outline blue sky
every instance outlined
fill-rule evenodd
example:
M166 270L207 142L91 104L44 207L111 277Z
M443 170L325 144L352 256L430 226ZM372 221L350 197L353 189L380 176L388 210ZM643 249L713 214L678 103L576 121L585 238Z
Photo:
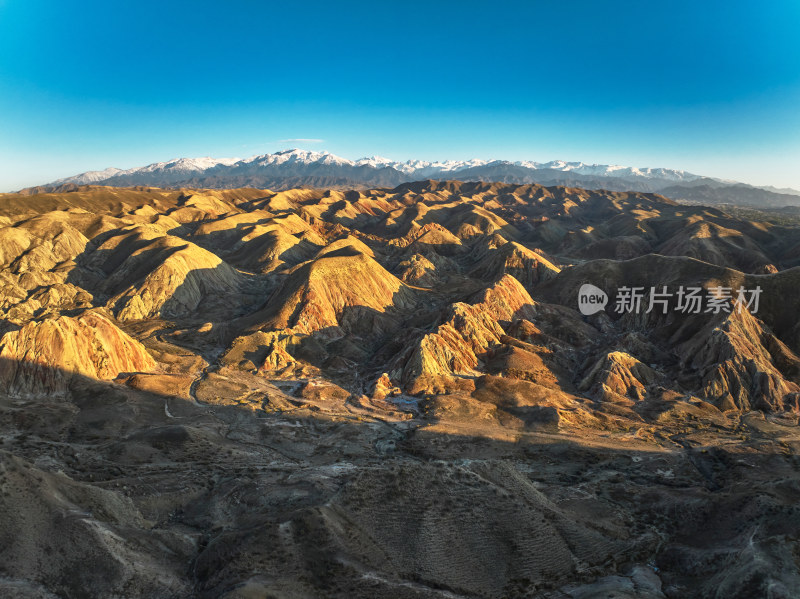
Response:
M126 168L182 156L244 157L291 147L325 150L350 158L376 154L395 159L493 158L546 160L559 159L638 166L663 166L758 184L800 187L800 3L795 0L672 2L444 2L205 2L0 0L0 192L110 166Z

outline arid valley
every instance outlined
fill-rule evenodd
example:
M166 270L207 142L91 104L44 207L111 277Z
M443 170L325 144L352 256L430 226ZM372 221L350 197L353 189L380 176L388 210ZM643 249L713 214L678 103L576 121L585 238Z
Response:
M797 598L800 587L800 225L792 218L761 211L682 205L657 194L494 183L421 181L374 189L227 190L86 186L46 193L0 194L0 596L17 598L86 597L385 597L412 598L539 597L549 599L727 597ZM612 295L622 288L760 289L759 305L743 309L732 298L711 311L680 310L675 295L653 310L616 310L613 297L605 309L586 316L578 310L579 290L589 283Z

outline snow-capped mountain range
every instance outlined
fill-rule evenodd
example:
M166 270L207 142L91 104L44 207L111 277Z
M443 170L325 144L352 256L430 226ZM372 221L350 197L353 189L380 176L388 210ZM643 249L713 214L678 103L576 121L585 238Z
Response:
M254 166L266 168L280 166L310 166L314 165L356 167L366 166L375 169L389 168L416 179L425 178L446 173L457 173L463 170L491 165L510 165L535 170L552 170L590 176L655 179L674 181L693 181L702 177L684 171L660 168L641 168L610 165L586 164L582 162L568 162L561 160L548 162L489 160L480 159L436 161L410 160L403 162L377 156L352 161L326 152L292 149L270 154L257 155L246 159L232 158L182 158L124 170L113 167L100 171L90 171L55 181L49 185L58 185L66 183L92 184L118 177L151 174L192 175L223 167L234 167Z
M712 203L726 202L759 205L784 205L800 203L799 191L757 187L693 174L682 170L591 164L558 160L549 162L493 160L478 159L437 161L411 160L403 162L377 156L352 161L326 152L292 149L248 158L181 158L125 170L111 167L101 171L91 171L52 182L45 187L52 188L70 184L83 185L88 184L118 186L143 185L166 187L195 187L218 188L253 187L277 190L295 187L392 187L411 181L425 179L451 179L467 181L497 181L506 183L558 185L626 191L658 192L678 200Z

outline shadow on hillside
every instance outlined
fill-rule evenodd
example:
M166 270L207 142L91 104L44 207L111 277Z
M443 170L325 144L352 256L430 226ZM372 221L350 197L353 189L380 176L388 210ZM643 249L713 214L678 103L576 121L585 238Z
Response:
M438 597L443 591L463 596L502 596L602 583L606 591L628 588L640 573L675 593L710 589L720 571L738 582L728 597L757 596L763 584L786 586L797 577L797 567L782 557L795 550L800 531L800 482L795 459L777 445L741 455L728 445L672 453L654 446L627 448L588 443L554 433L501 440L490 435L447 433L432 420L384 421L334 405L332 411L287 403L280 391L253 378L235 401L198 403L189 395L192 387L170 386L168 374L158 383L175 391L142 390L59 371L50 375L68 379L68 396L10 398L0 390L3 483L1 535L11 540L0 548L3 576L35 584L63 597L141 596L218 597L237 589L267 596L293 593L333 596ZM6 360L0 364L0 385L6 389L19 364ZM43 376L43 369L22 369L30 376ZM748 546L762 551L750 561ZM30 556L46 556L33 567Z
M181 257L162 273L155 272L190 245L182 239L179 244L166 244L163 238L145 239L139 235L122 232L124 238L114 248L100 249L98 244L90 244L75 260L76 266L67 274L66 281L92 294L92 304L96 307L108 307L118 318L123 311L131 312L124 319L129 320L147 316L168 319L198 319L227 321L263 306L268 282L255 276L239 272L223 261L212 268L193 268L187 257ZM183 274L184 269L188 270L179 282L175 279ZM109 234L104 241L115 236ZM156 314L147 314L154 309Z
M453 307L453 303L473 304L485 301L491 285L477 291L471 290L456 298L430 298L429 292L414 290L410 299L408 289L394 292L391 305L382 311L365 305L347 305L336 314L337 326L324 326L305 334L302 329L307 324L300 316L300 310L308 308L305 294L293 308L293 312L287 316L287 307L291 307L289 300L307 279L311 264L294 273L277 289L260 310L232 322L229 331L243 335L240 349L230 353L229 365L253 372L262 368L272 352L285 351L299 362L307 363L353 393L371 393L374 382L385 371L404 371L425 336L436 332L441 325L464 318ZM440 342L448 344L450 353L470 351L465 340L453 338L453 334L460 335L450 325ZM505 330L516 320L533 318L533 304L523 304L507 319L500 318L498 322ZM274 375L278 376L283 364L273 366ZM274 335L267 346L264 341L263 334ZM404 387L410 383L410 379L394 381ZM343 255L351 250L344 248L334 254ZM469 331L469 324L463 331ZM481 359L486 358L481 351Z
M277 219L270 217L236 224L233 228L188 236L180 236L217 255L233 266L246 272L261 273L270 272L274 267L273 261L279 260L290 266L312 258L322 247L296 235L297 243L279 252L281 241L280 230L269 230L245 241L244 238L256 232L258 228L271 224ZM204 225L214 223L217 219L205 221Z
M700 330L714 319L714 315L702 311L698 314L681 312L677 306L677 292L679 288L721 286L731 288L733 296L741 285L748 291L760 288L759 307L755 316L764 322L774 334L796 352L800 352L800 327L797 316L800 305L800 268L794 268L767 275L753 275L683 256L664 256L656 253L622 261L606 260L595 260L565 269L554 278L539 284L531 293L534 300L577 308L578 291L583 283L592 283L608 293L609 303L604 312L613 321L624 320L635 326L652 330L663 329L667 339L680 328L683 337ZM635 319L629 314L619 314L615 308L615 297L623 287L643 289L643 295L640 313ZM671 294L666 315L659 313L660 304L650 314L646 313L650 288L661 291L665 285ZM681 339L673 339L673 345Z

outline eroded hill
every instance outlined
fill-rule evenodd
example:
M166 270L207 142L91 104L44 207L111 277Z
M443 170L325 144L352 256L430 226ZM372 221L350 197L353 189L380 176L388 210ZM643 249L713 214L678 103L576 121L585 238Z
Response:
M428 181L369 191L166 190L85 187L69 193L0 196L0 395L3 414L3 503L12 518L0 528L3 538L26 526L25 540L4 545L0 589L19 596L388 596L653 597L724 596L791 596L800 586L796 555L800 392L800 227L745 220L714 208L681 206L658 195L522 185ZM675 289L696 288L705 298L728 289L715 310L681 311ZM579 289L589 282L611 295L606 309L587 316L578 311ZM642 310L616 311L614 293L623 288L643 289ZM104 574L76 574L75 562L92 555ZM736 305L736 290L760 289L759 305ZM648 290L671 291L664 303L648 307Z

